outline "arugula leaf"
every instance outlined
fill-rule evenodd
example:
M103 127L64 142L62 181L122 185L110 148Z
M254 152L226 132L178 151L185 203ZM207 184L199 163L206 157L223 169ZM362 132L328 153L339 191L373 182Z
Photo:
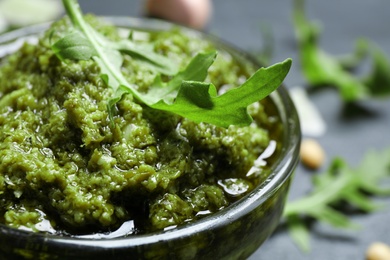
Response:
M120 71L120 67L122 64L122 58L119 51L105 48L109 41L97 32L88 24L84 20L79 8L77 1L71 0L63 0L64 7L72 23L75 27L73 31L61 39L52 46L54 52L58 55L60 59L66 59L75 60L84 59L86 60L92 58L98 63L106 83L116 91L118 90L121 85L130 85ZM131 93L138 99L140 99L141 94L133 88ZM75 29L79 33L74 33Z
M297 215L291 214L286 217L286 221L288 224L288 232L290 236L297 245L303 252L307 252L310 251L310 235L308 227L305 224L302 220L299 215Z
M209 67L212 65L216 57L217 53L216 51L212 51L207 53L200 53L195 56L190 62L185 69L177 74L167 83L162 83L161 77L157 77L152 85L150 90L143 96L149 100L149 103L156 103L163 99L168 103L172 103L177 94L177 89L179 89L183 81L204 81L207 76Z
M368 55L369 53L369 43L367 39L363 38L360 38L356 40L355 44L355 48L353 52L342 56L341 57L337 57L339 64L347 71L352 71L358 67Z
M145 45L135 44L129 40L124 40L117 42L110 42L109 47L132 56L138 59L145 61L146 65L159 72L166 75L173 75L177 72L178 68L171 60L164 56L158 54L153 51L149 46Z
M302 71L311 86L335 86L340 92L341 97L348 102L390 94L390 64L382 53L380 53L378 48L372 48L365 40L361 39L357 42L355 53L343 59L339 59L333 55L329 54L319 47L318 40L320 31L318 25L307 20L304 13L304 0L294 0L293 20L299 47ZM352 74L349 70L357 66L368 53L372 53L375 66L371 74L364 80Z
M136 45L129 39L124 39L118 42L113 42L97 32L88 24L84 20L78 4L76 0L63 0L64 7L74 27L72 31L53 45L53 50L61 60L81 60L92 59L100 66L103 81L114 90L114 95L108 102L108 110L110 118L113 119L116 109L115 104L121 99L124 94L132 94L134 98L152 108L176 114L197 122L204 122L224 127L231 125L247 125L251 123L252 119L247 112L247 106L265 97L279 87L286 76L291 66L291 58L267 68L261 68L241 86L218 96L215 86L210 83L204 83L208 70L215 58L216 52L198 54L183 71L176 74L176 69L167 58L155 53L145 46ZM139 93L134 86L127 81L121 72L121 67L123 60L122 53L144 61L158 72L174 76L168 83L163 83L160 76L157 76L149 92L145 94Z
M287 59L286 61L269 67L260 69L242 85L238 88L235 88L219 96L217 95L217 91L214 85L210 83L191 81L184 81L173 104L168 104L163 101L156 103L151 107L163 110L171 111L183 116L196 122L204 122L211 121L216 125L224 127L231 125L236 125L241 126L248 125L253 121L247 111L247 106L265 97L275 90L281 83L291 65L291 60Z
M383 51L376 46L371 49L373 60L373 67L371 72L363 81L370 90L373 96L377 96L381 97L386 95L390 95L390 63Z
M294 14L293 18L300 51L301 64L303 72L310 84L314 86L325 85L331 85L340 89L341 96L347 101L351 101L363 98L367 96L367 92L365 86L358 80L345 71L343 67L336 58L328 54L318 47L318 42L319 28L314 24L309 22L306 18L304 12L304 0L294 0Z
M186 68L173 77L168 83L163 83L160 76L156 77L151 87L150 91L142 96L144 103L153 108L158 108L154 105L163 100L170 103L175 99L177 94L177 90L181 85L183 81L192 79L197 80L203 80L206 78L208 69L213 62L216 56L216 51L203 54L199 54L194 57ZM113 110L115 104L121 99L124 94L132 92L132 89L122 84L115 93L114 97L109 100L109 104L108 106L110 115L114 114ZM106 76L102 79L108 84L109 77ZM164 110L169 111L169 108L160 108L160 110Z
M357 228L358 226L351 222L341 209L336 206L342 202L356 209L368 212L381 208L370 199L369 195L390 195L390 187L385 188L377 186L385 179L389 179L390 175L390 149L378 152L369 151L358 168L352 169L340 158L335 158L327 171L314 177L313 182L314 188L310 194L300 199L287 203L284 212L284 217L292 238L303 251L307 251L310 249L308 236L309 232L309 228L304 224L307 217L313 218L321 222L327 223L335 227L342 228Z
M87 39L78 31L74 31L64 37L64 38L52 45L52 49L59 58L64 61L70 57L73 59L82 60L87 60L92 58L92 57L97 55L97 52Z
M365 158L360 165L356 170L358 176L360 176L355 180L359 181L359 186L363 188L367 192L378 195L390 195L390 187L386 188L381 187L381 185L378 185L383 178L389 174L390 170L390 149L389 149L382 152L368 151L365 156Z

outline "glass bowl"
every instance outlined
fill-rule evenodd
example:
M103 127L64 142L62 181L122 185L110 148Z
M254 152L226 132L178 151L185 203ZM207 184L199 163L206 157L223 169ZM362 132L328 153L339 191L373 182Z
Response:
M277 226L282 214L292 176L298 161L298 155L301 136L298 117L294 106L285 88L281 86L278 90L270 95L271 105L275 108L284 128L279 132L280 148L272 160L269 177L243 198L223 210L199 220L167 230L153 233L108 239L81 238L60 236L25 231L8 227L0 223L0 259L7 259L242 259L251 255L272 233ZM36 35L48 28L49 24L43 24L12 31L0 36L0 58L8 53L15 51L23 41L34 41ZM119 17L105 17L119 27L146 30L166 30L172 27L171 23L158 20L137 18ZM182 30L197 34L227 52L240 61L258 68L260 64L244 52L210 35L183 27Z

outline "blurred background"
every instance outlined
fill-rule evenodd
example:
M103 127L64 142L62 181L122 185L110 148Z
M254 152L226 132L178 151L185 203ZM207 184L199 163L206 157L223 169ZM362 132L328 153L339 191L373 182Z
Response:
M381 150L390 147L390 97L372 98L357 102L353 107L345 104L336 89L328 88L307 92L308 82L303 76L299 56L299 50L292 20L293 0L214 0L211 14L207 23L202 29L250 53L264 62L271 63L281 61L291 56L294 65L285 81L285 86L292 91L298 88L305 91L307 100L297 101L297 105L307 102L313 107L302 107L306 109L316 111L314 118L301 118L306 126L320 125L315 132L305 131L303 138L315 138L325 150L326 156L324 164L317 171L311 171L299 164L290 193L289 201L302 197L312 189L311 176L327 169L333 157L341 157L352 167L357 167L367 151L371 149ZM290 238L286 229L282 225L271 237L250 259L274 259L365 259L365 253L371 243L378 241L390 244L390 197L374 198L383 208L373 213L365 214L352 214L348 216L362 228L355 230L336 229L325 224L315 223L310 227L311 243L311 251L303 253ZM306 0L306 17L317 22L321 29L318 45L328 53L337 56L353 52L357 39L364 37L374 43L382 50L385 57L390 59L390 1L384 0L326 0ZM63 14L61 2L54 0L0 0L0 32L26 25L56 19ZM144 0L79 0L83 11L107 16L116 15L141 17L146 15ZM356 73L364 74L371 64L367 60Z

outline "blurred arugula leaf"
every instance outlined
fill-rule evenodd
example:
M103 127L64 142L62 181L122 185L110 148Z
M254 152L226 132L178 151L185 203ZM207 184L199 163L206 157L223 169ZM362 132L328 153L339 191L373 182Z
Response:
M291 236L298 246L305 252L309 251L310 247L309 241L310 233L306 221L308 217L324 223L329 224L337 228L357 228L358 226L350 221L347 215L343 213L343 209L336 207L342 203L354 209L366 212L371 212L380 208L377 204L373 202L370 196L375 195L390 195L390 187L381 187L381 183L386 179L390 182L390 148L379 152L371 151L367 152L362 162L356 169L352 169L340 158L335 158L327 171L313 177L313 189L310 194L300 199L287 203L284 213L284 218Z
M260 49L248 51L252 54L253 58L254 57L258 60L260 64L267 65L271 64L272 59L274 52L275 40L271 25L266 23L260 23L259 25L259 29L261 37L262 43L262 48Z
M319 40L320 30L318 24L307 20L304 10L305 0L294 0L293 21L299 48L302 71L308 82L312 87L325 86L332 86L338 89L343 100L348 102L386 95L390 95L390 67L389 62L381 51L371 43L363 39L358 39L355 52L342 59L328 53L321 49L318 42ZM370 74L362 78L353 75L350 70L358 66L366 55L372 56L374 66Z
M385 54L379 47L373 45L371 49L373 60L373 67L371 73L363 79L364 84L369 88L373 96L381 97L390 95L390 63Z

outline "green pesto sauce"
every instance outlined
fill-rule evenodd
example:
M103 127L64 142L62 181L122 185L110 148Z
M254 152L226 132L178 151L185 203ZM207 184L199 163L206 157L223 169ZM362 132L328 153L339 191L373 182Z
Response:
M249 126L240 128L233 126L226 129L206 124L197 124L182 118L147 108L133 100L132 95L127 95L118 103L114 126L110 123L106 103L112 93L99 76L99 67L92 61L62 63L52 52L49 39L52 33L51 29L40 37L37 45L25 44L17 52L0 60L0 222L12 227L61 234L77 235L113 231L125 222L134 224L128 234L151 232L189 222L225 208L246 194L266 176L267 170L252 178L245 177L255 160L274 138L269 129L280 129L280 124L273 115L265 113L265 103L271 104L268 99L249 108L256 122ZM177 28L166 32L140 33L142 41L149 41L152 47L184 67L197 52L216 48L208 42L182 32ZM216 61L210 69L207 81L211 81L218 87L234 87L240 85L254 70L253 66L241 64L221 49ZM128 81L136 85L139 91L144 93L157 75L141 62L126 56L122 67ZM120 38L116 28L98 22L89 16L90 23L112 39ZM54 31L53 40L64 32L68 22L64 19L53 25Z

